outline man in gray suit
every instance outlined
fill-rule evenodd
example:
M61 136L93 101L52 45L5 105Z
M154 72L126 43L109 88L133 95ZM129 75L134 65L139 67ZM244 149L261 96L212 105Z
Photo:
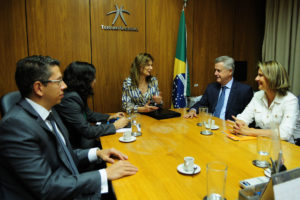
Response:
M101 199L101 193L108 193L107 181L117 179L126 176L135 174L138 169L127 161L127 156L114 149L100 150L96 148L84 150L72 150L68 137L68 132L57 113L52 107L60 102L63 97L63 90L67 87L62 79L58 61L49 57L39 56L31 56L18 61L15 76L17 85L22 96L22 100L7 113L1 121L0 126L0 199L33 199ZM80 169L88 165L92 162L105 162L113 163L109 168L93 171L80 173ZM112 157L120 159L120 161L115 162Z

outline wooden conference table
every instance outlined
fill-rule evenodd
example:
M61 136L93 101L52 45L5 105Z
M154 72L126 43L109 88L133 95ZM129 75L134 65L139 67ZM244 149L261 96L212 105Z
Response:
M144 115L138 114L137 119L140 122L142 130L142 136L137 137L136 141L129 143L123 143L118 140L122 133L101 137L103 148L109 148L113 147L128 155L130 162L138 167L139 171L135 175L112 181L118 200L164 199L170 199L174 200L179 199L202 199L206 194L206 163L213 161L220 161L226 163L228 167L225 196L227 200L238 199L239 181L246 179L265 175L263 169L253 166L252 162L256 157L256 140L240 141L234 141L226 137L226 133L222 132L226 129L225 121L214 117L216 123L220 128L214 131L212 136L205 136L200 134L200 127L196 126L199 118L189 119L182 118L186 111L185 109L176 109L177 112L181 112L183 116L175 118L162 120L157 120ZM284 161L287 169L291 169L300 167L300 147L284 141L282 141L282 145ZM177 166L183 163L184 156L191 156L195 158L195 163L201 167L200 173L193 175L183 175L177 171Z

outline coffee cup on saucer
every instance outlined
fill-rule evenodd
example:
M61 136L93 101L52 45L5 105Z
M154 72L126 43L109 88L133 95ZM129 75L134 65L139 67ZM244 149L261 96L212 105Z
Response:
M125 131L123 134L123 140L125 141L129 141L131 138L131 131Z
M184 163L183 168L186 172L190 172L194 170L194 161L195 159L193 157L187 156L188 157L184 157Z

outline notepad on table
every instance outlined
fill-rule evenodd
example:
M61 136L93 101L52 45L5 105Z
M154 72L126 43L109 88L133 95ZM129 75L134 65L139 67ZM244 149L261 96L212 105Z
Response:
M236 134L231 133L229 130L226 130L225 132L227 135L227 137L235 141L240 141L253 140L257 138L255 136L251 136Z

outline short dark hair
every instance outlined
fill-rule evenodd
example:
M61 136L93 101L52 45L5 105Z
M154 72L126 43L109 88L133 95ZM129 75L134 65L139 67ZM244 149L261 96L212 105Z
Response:
M48 56L34 55L32 56L26 57L18 61L17 64L15 76L15 80L18 88L22 96L23 97L27 97L32 93L33 89L33 83L37 81L42 81L40 82L45 83L49 78L52 75L50 70L49 69L50 66L58 66L59 68L60 63L59 61Z
M93 88L91 87L91 83L94 81L96 72L95 66L91 64L86 62L76 61L68 65L69 66L65 69L63 79L66 84L69 87L65 90L68 91L73 91L77 92L84 102L85 104L86 102L88 97L94 94L93 92Z

